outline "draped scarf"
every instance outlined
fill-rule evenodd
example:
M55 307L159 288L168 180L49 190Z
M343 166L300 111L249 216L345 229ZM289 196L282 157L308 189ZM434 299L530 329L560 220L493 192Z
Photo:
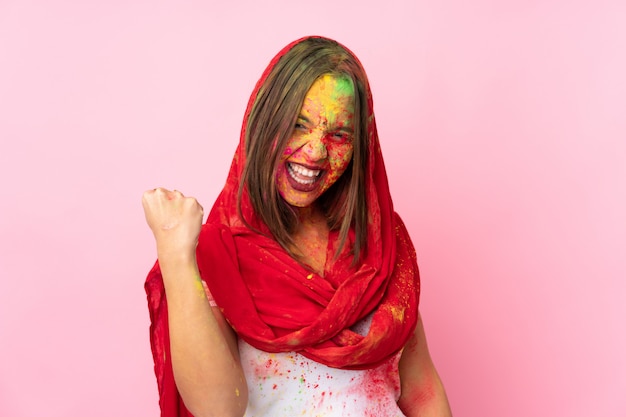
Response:
M367 85L369 151L365 184L368 215L367 248L358 265L353 266L349 249L355 237L351 232L344 248L335 259L339 238L337 231L330 231L327 252L327 266L322 277L293 258L272 238L268 228L255 213L244 189L241 201L241 214L256 231L252 230L242 222L238 212L238 190L245 162L245 141L247 121L258 91L279 59L303 38L288 45L274 57L258 82L251 96L245 113L239 144L232 162L225 186L217 198L200 233L197 248L197 260L200 273L224 316L240 338L256 348L268 352L295 351L313 360L331 367L350 369L363 369L375 367L400 351L413 332L417 323L420 286L415 251L405 227L399 216L394 212L376 128L370 89ZM149 273L145 284L151 320L150 337L163 417L189 416L174 383L170 352L166 297L158 261ZM350 327L371 314L371 324L368 334L363 336L352 331Z

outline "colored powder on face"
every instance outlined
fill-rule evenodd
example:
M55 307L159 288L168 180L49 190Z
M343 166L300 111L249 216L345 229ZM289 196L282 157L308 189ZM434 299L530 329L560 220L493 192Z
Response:
M354 86L350 78L327 74L317 79L306 94L300 113L298 121L299 127L295 128L283 151L283 159L295 164L306 166L317 164L327 171L317 187L310 191L302 191L294 189L290 186L288 178L289 174L283 165L277 170L276 179L279 193L289 204L300 207L305 207L311 204L333 184L343 173L348 166L352 156L353 145L351 136L352 128L351 123L354 111Z
M354 87L352 81L346 77L337 77L329 74L325 74L313 84L307 95L307 99L311 101L312 105L311 109L318 112L317 116L326 124L335 125L340 114L348 114L353 115L354 107Z
M349 95L354 96L355 90L352 80L347 77L343 76L338 78L335 78L336 82L335 91L335 96L345 95ZM330 75L325 75L325 77L330 77Z

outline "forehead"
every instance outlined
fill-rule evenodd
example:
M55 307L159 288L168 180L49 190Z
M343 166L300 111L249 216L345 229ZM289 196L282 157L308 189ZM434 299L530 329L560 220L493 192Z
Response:
M354 97L354 86L352 80L348 77L329 74L324 74L317 79L311 86L307 93L303 104L306 105L308 101L311 104L330 104L340 102L344 105L352 102Z

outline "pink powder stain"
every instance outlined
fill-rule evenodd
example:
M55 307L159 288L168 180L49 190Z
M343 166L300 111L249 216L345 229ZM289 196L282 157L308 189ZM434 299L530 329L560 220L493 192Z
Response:
M424 405L428 403L435 395L435 389L433 383L428 383L417 389L412 389L408 394L404 396L399 404L405 412L409 412L413 410L419 410Z
M251 366L257 379L262 379L264 380L269 378L283 375L283 372L279 362L273 359L274 358L270 358L263 362L259 362L251 361Z
M377 368L367 370L356 384L349 391L357 397L368 399L368 405L365 417L374 417L379 416L382 410L391 409L392 407L389 402L397 400L400 393L400 381L398 369L399 354L396 357L389 360ZM391 390L394 394L395 399L388 394Z
M321 394L318 404L317 408L322 409L323 403L325 399L326 392L324 390Z

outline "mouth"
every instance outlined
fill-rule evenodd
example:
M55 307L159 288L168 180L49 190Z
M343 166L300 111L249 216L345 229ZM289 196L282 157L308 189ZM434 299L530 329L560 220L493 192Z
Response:
M292 187L300 191L310 191L316 187L317 183L323 175L324 171L320 169L311 169L295 163L287 162L286 165L289 181Z

